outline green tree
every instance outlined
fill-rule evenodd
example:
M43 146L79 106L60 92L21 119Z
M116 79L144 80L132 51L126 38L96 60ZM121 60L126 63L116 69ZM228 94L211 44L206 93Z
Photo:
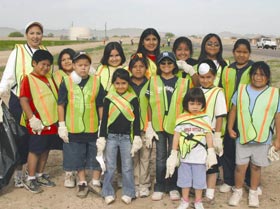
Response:
M24 37L24 35L22 33L18 32L12 32L7 36L10 37Z
M175 37L175 34L171 33L172 32L168 32L166 33L165 34L166 39L167 38L171 38Z

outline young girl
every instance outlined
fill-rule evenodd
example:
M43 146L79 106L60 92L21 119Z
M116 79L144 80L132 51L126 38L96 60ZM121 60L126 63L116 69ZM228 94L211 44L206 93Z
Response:
M148 58L148 65L149 67L147 72L146 70L146 77L149 78L152 76L156 75L157 68L156 64L156 60L160 53L160 42L161 40L159 35L157 31L153 28L146 28L142 33L140 37L137 53L141 53L146 57Z
M182 102L183 96L187 91L189 85L187 80L174 75L178 72L175 55L171 52L162 52L157 60L158 64L157 76L152 76L150 80L147 95L149 99L150 114L149 118L151 119L152 127L157 134L156 147L156 182L154 186L154 192L152 196L152 200L162 200L164 192L169 192L170 198L172 200L180 200L180 195L176 186L177 174L166 180L164 176L166 169L166 160L171 151L175 122L174 118L178 116L183 111Z
M260 182L261 168L270 165L269 159L273 161L275 153L280 149L280 136L278 132L280 123L280 115L279 88L269 87L271 75L269 66L264 62L260 61L253 64L249 72L250 78L250 84L240 84L232 99L233 104L229 113L228 130L230 137L236 139L236 158L235 181L235 185L232 196L230 198L228 203L232 206L237 206L242 197L244 180L245 174L249 164L250 165L251 175L251 182L248 199L249 200L248 207L259 207L258 191L257 189ZM276 126L276 138L273 142L273 146L270 148L271 143L272 143L273 131ZM234 129L235 120L237 120L237 130Z
M221 86L224 90L225 95L226 99L227 109L229 111L231 107L231 99L233 94L237 89L240 84L248 84L250 80L249 71L253 63L250 59L251 49L250 43L245 39L238 39L234 45L233 50L233 54L235 62L231 64L226 68L224 70L222 74L221 81ZM231 188L234 184L235 157L235 142L228 134L227 130L226 128L224 139L224 154L222 158L222 163L224 175L224 184L220 186L220 192L227 192L231 191Z
M220 38L217 34L209 33L211 34L206 35L203 40L201 46L200 57L199 55L198 61L200 62L203 60L207 59L211 59L215 64L217 68L217 72L215 82L214 80L214 85L217 86L219 85L220 81L221 74L223 70L228 64L229 62L224 60L222 56L223 50L222 42Z
M173 45L173 52L178 60L180 60L186 62L188 65L195 66L198 64L198 61L192 58L193 52L193 48L191 40L186 37L180 37L176 39ZM198 76L196 72L191 70L192 71L187 73L184 71L179 71L177 75L178 76L180 77L189 79L191 82L191 86L198 86L199 84L198 80Z
M108 92L111 86L111 84L112 76L114 72L118 67L122 67L126 60L122 46L117 42L109 42L105 47L103 55L100 62L101 63L97 68L96 75L100 77L101 81L101 83L105 91Z
M201 62L198 66L199 81L202 90L205 96L206 101L206 105L205 112L208 116L210 120L211 124L212 131L214 132L213 143L218 158L223 155L223 148L221 134L223 122L223 118L226 116L227 112L225 98L222 88L214 86L214 82L216 75L217 71L216 66L212 60L207 59ZM210 168L207 172L207 186L205 202L212 204L214 203L214 195L216 182L217 178L217 174L219 171L219 163Z
M137 53L132 55L129 64L129 70L131 73L131 80L130 85L137 96L139 100L140 106L140 118L141 136L143 144L143 147L135 154L134 159L134 177L136 189L136 197L147 197L150 193L149 188L151 187L150 172L150 164L151 150L152 146L151 142L145 135L148 125L148 112L147 114L148 106L148 100L145 96L147 90L148 84L148 79L144 76L148 68L148 63L146 57L141 53Z
M127 204L131 204L131 199L135 197L135 190L133 174L133 162L132 158L137 151L142 147L142 141L140 137L139 103L136 96L128 91L130 79L128 71L119 67L114 73L112 79L113 87L109 92L104 101L104 107L102 120L100 130L100 136L97 143L98 145L98 153L102 153L105 148L106 164L107 168L104 177L102 192L102 195L105 199L106 204L112 203L115 199L115 192L112 184L115 170L116 168L117 151L120 150L123 183L122 188L122 201Z
M183 101L184 112L177 117L175 131L173 141L172 150L166 164L167 168L166 173L166 177L172 176L176 167L178 158L178 147L180 154L180 165L178 169L178 178L177 185L182 188L182 199L181 203L177 209L186 209L189 205L189 191L192 186L195 190L195 203L194 205L196 209L203 209L202 198L202 190L206 188L206 169L209 169L212 165L217 164L216 154L213 147L212 134L212 130L209 118L203 111L206 106L205 96L200 88L191 88L186 94Z

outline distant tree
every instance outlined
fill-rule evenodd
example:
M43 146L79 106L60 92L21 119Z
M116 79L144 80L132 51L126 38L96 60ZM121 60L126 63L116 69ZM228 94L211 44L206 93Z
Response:
M24 37L24 35L22 33L18 32L12 32L7 36L10 37Z
M46 36L49 37L54 37L54 34L52 33L50 33Z
M166 33L165 34L166 39L167 38L171 38L175 37L175 34L171 33L172 32L168 32Z

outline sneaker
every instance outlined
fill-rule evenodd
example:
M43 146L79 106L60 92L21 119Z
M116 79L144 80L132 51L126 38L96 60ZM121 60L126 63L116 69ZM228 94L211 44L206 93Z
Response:
M119 173L117 175L117 184L119 188L122 188L122 175L123 174Z
M90 191L98 195L101 195L101 189L102 191L101 185L97 185L92 183L92 181L90 181L88 185L89 191Z
M33 179L29 180L24 180L23 183L24 187L29 191L36 194L37 193L39 193L43 191L42 189L37 182L36 179Z
M65 175L64 186L68 188L74 188L76 183L76 177L73 172L66 172Z
M226 193L231 191L232 188L233 187L225 183L224 183L220 186L219 191L222 193Z
M106 196L105 199L105 203L108 205L112 203L113 201L114 203L115 198L112 196Z
M203 198L203 203L207 204L208 205L214 205L215 203L215 198L211 198L213 199L206 197Z
M189 206L189 202L184 201L186 200L181 199L181 203L180 204L177 208L178 209L187 209Z
M169 192L170 199L173 201L181 200L180 199L180 194L177 190L173 190Z
M201 202L197 202L195 203L194 204L194 208L197 209L204 209L203 203Z
M262 195L262 189L259 185L257 188L257 191L258 195Z
M87 196L89 190L86 184L84 183L80 185L78 185L78 189L76 195L77 197L84 198Z
M16 188L20 188L24 187L23 181L21 177L18 176L14 176L14 185Z
M251 207L259 207L258 191L256 190L252 190L250 189L248 198L249 202L248 206Z
M152 199L153 201L157 201L162 200L163 196L163 192L154 192L152 195Z
M143 187L144 188L140 188L139 194L141 198L148 197L150 194L149 188Z
M121 198L122 201L126 204L130 204L132 200L132 198L126 195L123 195Z
M233 188L233 193L229 200L228 204L231 206L237 206L239 203L242 197L243 192L242 188L240 189Z
M38 177L37 176L37 181L40 186L51 187L53 187L57 185L48 178L45 178L43 174L42 176Z

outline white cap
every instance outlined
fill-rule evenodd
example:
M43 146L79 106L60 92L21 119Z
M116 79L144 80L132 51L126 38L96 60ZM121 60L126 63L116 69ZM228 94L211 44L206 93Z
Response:
M40 23L36 21L32 21L28 23L25 27L25 34L29 28L34 25L36 25L40 27L43 33L43 25Z
M203 63L199 66L198 73L201 75L203 75L208 73L210 69L210 67L207 63Z

